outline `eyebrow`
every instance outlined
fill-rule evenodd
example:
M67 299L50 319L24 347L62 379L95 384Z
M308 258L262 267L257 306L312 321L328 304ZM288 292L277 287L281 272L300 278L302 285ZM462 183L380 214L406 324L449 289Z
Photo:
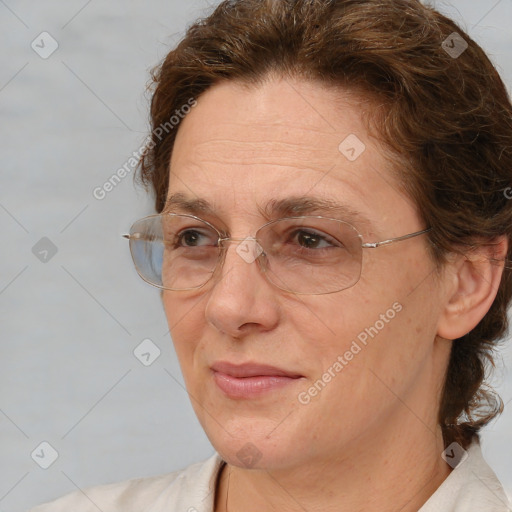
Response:
M260 215L268 221L279 218L296 216L322 214L327 214L332 218L360 225L371 226L371 223L367 217L360 212L346 205L341 204L329 199L310 196L292 196L282 199L272 199L263 207L258 204L258 211ZM198 216L202 215L218 217L218 213L212 204L210 204L207 200L199 198L190 198L182 193L176 193L169 196L164 209L162 213L166 213L178 211L187 213Z

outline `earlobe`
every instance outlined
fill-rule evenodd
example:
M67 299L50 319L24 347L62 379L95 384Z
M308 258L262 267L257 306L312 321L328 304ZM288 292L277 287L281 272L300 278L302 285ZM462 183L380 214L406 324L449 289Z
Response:
M447 280L446 287L445 305L439 320L437 333L440 337L453 340L462 337L473 329L481 320L489 310L496 296L501 280L508 248L506 237L500 237L492 243L478 247L448 263L445 275Z

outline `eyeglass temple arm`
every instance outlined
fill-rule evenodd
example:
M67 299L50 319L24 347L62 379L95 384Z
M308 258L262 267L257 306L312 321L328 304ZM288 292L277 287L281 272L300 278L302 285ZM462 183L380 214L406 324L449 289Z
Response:
M153 238L146 236L140 233L134 233L133 235L127 234L120 235L123 236L121 237L130 240L153 240Z
M390 239L378 242L370 243L366 243L362 244L362 248L376 248L382 246L388 245L392 243L412 238L431 231L432 227L424 230L413 233Z

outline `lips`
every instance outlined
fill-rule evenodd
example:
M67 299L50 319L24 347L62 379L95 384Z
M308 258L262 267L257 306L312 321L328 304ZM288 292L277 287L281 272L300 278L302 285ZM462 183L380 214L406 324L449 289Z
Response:
M245 363L240 365L236 365L228 362L217 362L211 367L214 372L219 372L233 377L242 378L261 376L277 376L293 378L301 377L301 375L283 370L273 366L254 363Z
M217 362L211 366L213 377L217 385L229 398L236 399L244 399L255 398L264 394L282 389L284 387L297 382L302 376L299 374L282 369L274 366L255 363L248 363L237 365L227 362Z

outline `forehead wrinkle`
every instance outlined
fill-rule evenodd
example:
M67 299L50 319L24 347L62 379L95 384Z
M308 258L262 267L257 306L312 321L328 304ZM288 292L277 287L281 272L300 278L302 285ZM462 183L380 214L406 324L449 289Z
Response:
M262 165L278 165L292 167L314 167L325 165L338 157L338 144L333 143L332 147L322 147L314 144L306 146L300 143L286 142L276 140L254 141L238 141L217 139L197 144L187 159L208 164Z
M214 123L215 128L211 128L212 124L206 124L202 126L202 133L206 134L211 133L215 136L219 133L217 128L222 127L226 135L229 134L238 137L240 134L240 127L246 127L251 129L251 137L255 140L262 136L262 140L268 138L269 130L271 130L277 135L293 132L299 134L309 135L312 131L322 136L334 135L333 129L324 129L313 125L309 122L304 122L303 118L299 119L285 118L280 115L272 119L268 117L272 114L266 113L256 116L250 119L246 117L237 122L230 119L224 119L219 122L217 118L210 122Z

